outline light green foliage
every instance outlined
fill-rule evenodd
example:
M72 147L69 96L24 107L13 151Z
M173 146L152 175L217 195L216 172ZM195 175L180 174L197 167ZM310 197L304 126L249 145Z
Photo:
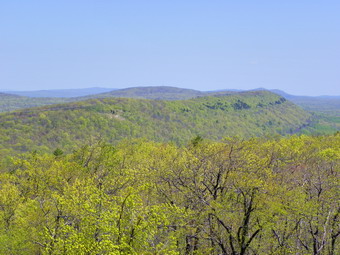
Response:
M247 255L254 254L339 254L340 223L339 162L340 135L336 134L331 136L310 137L306 136L269 139L254 138L246 140L228 138L221 142L212 142L196 138L186 146L178 147L173 144L156 143L140 139L122 141L115 146L101 142L82 147L71 153L60 155L33 153L7 159L0 166L0 254L217 254Z

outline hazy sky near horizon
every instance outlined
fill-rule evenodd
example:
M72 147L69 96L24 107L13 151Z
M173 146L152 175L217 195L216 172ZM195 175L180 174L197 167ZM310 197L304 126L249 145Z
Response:
M60 0L56 1L36 0L16 0L0 1L0 90L29 90L97 87L120 88L138 86L174 86L201 90L271 88L277 88L292 94L305 95L340 95L340 0L287 0L283 1L263 0L244 0L238 1L216 0L171 0L118 1L110 0Z

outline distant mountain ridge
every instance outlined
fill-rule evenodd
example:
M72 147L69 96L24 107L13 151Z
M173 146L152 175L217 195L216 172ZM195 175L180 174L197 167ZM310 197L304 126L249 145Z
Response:
M169 86L151 86L147 87L134 87L116 90L104 93L93 95L87 96L84 98L106 98L113 97L134 98L146 99L163 100L180 100L193 98L207 95L208 93L196 90L190 89L173 87Z
M63 103L72 101L72 99L66 98L47 98L43 97L39 98L40 97L34 98L28 97L11 94L5 93L0 93L0 112L7 112L22 109L35 107L53 104Z
M114 90L116 90L112 88L92 87L93 88L73 89L56 89L46 90L24 91L4 91L3 93L16 95L28 97L48 97L52 98L65 97L78 97L108 92Z
M114 142L126 138L145 138L157 141L170 141L180 144L186 143L196 136L199 135L205 138L216 140L229 136L236 136L247 137L280 134L290 134L298 132L308 127L312 120L312 115L280 96L268 91L237 92L231 95L220 95L200 97L184 100L160 100L121 98L100 98L20 110L12 112L0 114L0 138L1 142L0 151L20 151L41 150L46 151L53 150L59 147L71 151L77 144L86 142L93 138L99 137L110 142Z
M289 94L283 91L274 89L275 90L269 90L272 92L282 96L309 111L319 112L324 113L331 115L340 117L340 96L298 96Z
M121 89L90 88L86 89L40 91L36 92L28 92L32 95L50 95L54 96L48 98L42 97L21 97L20 99L14 95L9 96L7 93L0 93L0 111L9 111L17 109L33 107L58 103L78 101L94 98L103 98L118 97L163 100L181 100L212 95L229 95L241 92L243 90L237 90L233 89L229 90L207 91L201 91L190 89L181 88L166 86L153 86L149 87L136 87ZM333 116L340 116L340 96L320 96L316 97L291 95L283 91L275 89L270 90L258 88L250 91L267 90L282 96L307 110L329 114ZM18 93L24 95L26 92L19 93L14 91L11 93ZM67 95L67 97L61 98L60 95ZM73 96L83 94L85 96Z
M10 97L15 98L21 97L20 96L13 94L8 93L0 92L0 98Z
M279 89L274 89L258 88L246 90L242 89L227 89L215 90L203 91L192 89L182 88L170 86L137 86L139 87L117 88L111 88L95 87L75 89L62 89L38 90L26 91L12 90L0 91L0 94L9 94L30 97L77 97L94 96L97 94L102 94L102 96L109 97L109 95L114 96L118 96L120 95L124 97L133 96L147 96L150 94L155 94L154 97L157 97L156 93L165 93L165 94L169 93L173 94L180 93L184 93L187 95L189 95L191 91L193 97L197 95L203 95L215 93L234 92L252 91L261 90L267 90L285 97L288 99L296 97L313 98L340 98L340 95L321 95L317 96L297 95L290 94L283 91ZM161 95L159 99L164 99Z

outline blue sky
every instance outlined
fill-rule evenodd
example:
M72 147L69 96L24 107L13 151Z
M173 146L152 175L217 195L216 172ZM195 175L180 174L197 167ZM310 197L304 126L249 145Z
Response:
M174 86L201 90L269 88L277 88L293 94L308 95L340 95L340 1L316 0L287 0L283 1L263 0L242 0L238 1L216 0L168 0L140 1L88 0L28 1L22 0L0 1L0 90L33 90L42 89L99 87L120 88L135 86Z

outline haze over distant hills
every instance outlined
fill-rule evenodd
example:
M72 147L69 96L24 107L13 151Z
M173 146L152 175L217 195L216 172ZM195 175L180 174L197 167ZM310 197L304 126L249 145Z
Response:
M53 104L62 103L72 101L72 98L64 98L40 97L42 98L37 97L31 98L33 97L28 97L11 94L5 93L0 93L0 112L6 112L21 109L34 107Z
M214 91L204 91L166 86L151 86L149 87L135 87L122 89L104 88L97 87L84 89L72 89L29 91L8 91L4 93L0 93L0 111L9 111L22 108L26 108L57 103L77 101L93 98L107 98L114 97L137 98L164 100L181 100L210 95L226 95L243 91L241 90L234 89ZM315 97L307 96L300 96L292 95L280 90L274 89L270 91L282 96L309 111L313 111L325 113L337 116L340 116L340 96L319 96ZM255 90L267 90L262 88L254 89Z
M181 88L170 86L137 86L139 87L117 88L110 88L96 87L73 89L57 89L35 90L19 91L21 90L1 90L0 94L9 94L30 97L67 97L65 98L89 96L96 97L95 94L104 94L100 96L107 97L113 96L116 97L138 97L143 98L152 97L152 99L164 99L168 98L171 100L179 99L177 94L182 93L184 98L191 98L196 96L200 96L213 93L236 92L258 90L268 90L289 99L300 98L326 98L339 99L340 95L321 95L317 96L295 95L290 94L278 89L255 88L250 90L238 89L228 89L216 90L202 91L193 89ZM170 97L172 93L174 97Z
M72 89L59 89L43 90L21 91L3 91L3 93L29 97L76 97L85 96L93 94L97 94L111 91L116 89L111 88L93 87L92 88Z
M273 92L284 97L289 100L309 111L312 111L321 112L333 115L340 116L340 96L335 96L337 95L331 96L322 95L320 96L300 96L288 94L284 91L278 90L274 89L276 90L270 90Z

